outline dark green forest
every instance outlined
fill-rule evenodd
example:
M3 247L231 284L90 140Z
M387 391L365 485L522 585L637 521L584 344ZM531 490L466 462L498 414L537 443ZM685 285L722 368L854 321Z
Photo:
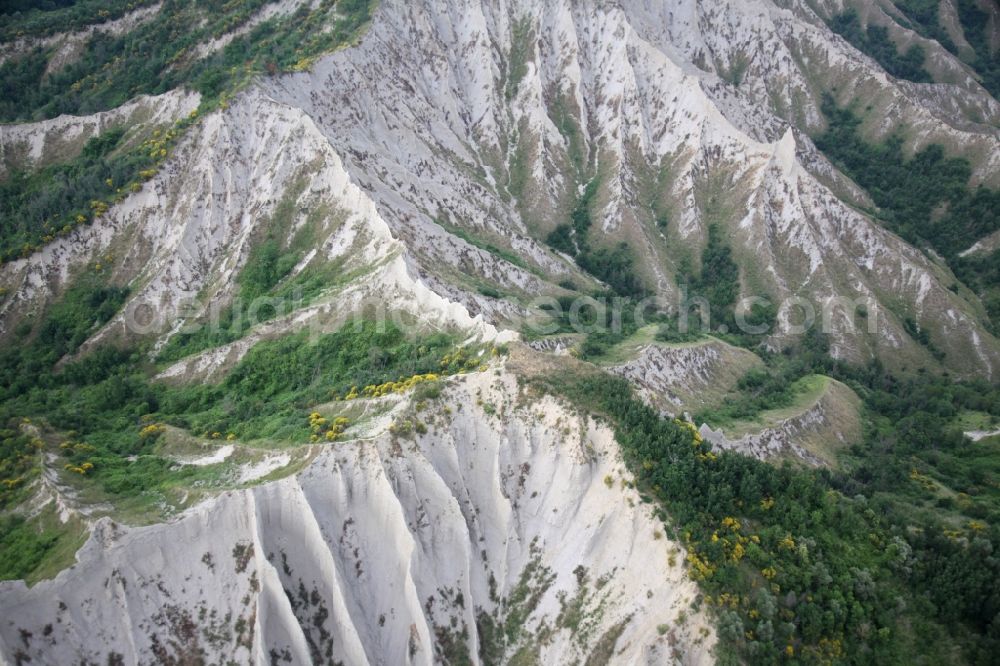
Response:
M880 144L873 144L863 139L859 130L862 118L851 108L837 108L831 96L825 96L823 111L828 120L828 130L814 139L816 144L831 160L869 193L877 206L876 217L890 229L918 247L930 247L941 255L959 278L982 298L995 332L1000 324L1000 288L996 266L1000 261L1000 255L961 257L960 253L980 239L1000 229L1000 191L980 186L970 190L971 166L965 158L947 156L941 146L930 145L908 158L903 153L904 137L896 133Z
M904 27L913 30L925 38L934 40L951 53L961 57L977 73L984 88L995 97L1000 96L1000 49L991 49L988 33L989 15L977 5L976 0L957 0L956 5L960 28L973 53L961 53L941 22L939 0L896 0L895 4L902 12L902 16L895 19ZM831 28L859 50L875 59L886 71L895 77L921 83L930 83L934 80L924 66L926 55L925 49L919 45L913 45L904 52L898 50L885 27L874 25L863 26L857 10L850 8L827 21Z
M634 396L627 382L600 375L568 375L536 380L544 390L559 393L604 415L613 426L641 493L662 507L661 518L689 550L689 566L704 592L697 603L707 605L718 615L722 663L839 663L876 664L953 663L956 648L969 663L990 664L1000 647L1000 539L996 457L989 445L978 448L946 424L960 409L976 409L1000 416L1000 390L982 382L958 383L935 377L896 378L876 364L861 369L830 361L820 339L790 359L771 361L765 373L773 378L748 377L743 387L751 401L761 399L755 388L766 382L780 394L782 383L803 373L823 372L843 379L863 396L871 423L864 444L857 446L841 470L813 470L775 466L733 453L713 451L686 425L664 419ZM929 478L960 491L960 501L941 501L926 490Z
M231 40L225 47L201 58L195 54L196 45L238 29L271 0L198 0L166 0L158 13L132 30L116 36L98 34L87 41L83 55L59 70L42 76L52 54L42 47L0 65L0 120L15 121L50 118L63 113L82 115L113 108L141 94L156 95L185 85L202 93L209 102L253 74L287 71L349 40L370 19L372 0L322 0L315 10L304 4L294 14L261 22L250 31ZM323 29L333 10L337 17L331 29Z
M173 144L175 133L183 129L172 130L168 136L154 138L135 148L124 148L125 129L117 126L89 140L75 159L36 170L15 170L0 182L0 257L0 262L31 255L39 245L68 234L78 226L87 224L102 214L114 203L121 200L125 193L139 189L143 180L155 173L156 166L162 160L161 153Z
M590 231L592 224L592 208L601 182L596 177L588 182L570 214L570 221L558 225L547 237L546 241L553 248L574 258L579 266L607 284L620 296L640 299L648 292L634 270L636 264L632 249L623 241L609 247L594 247L591 242Z
M957 5L960 20L966 39L975 51L975 58L969 63L982 78L983 86L996 98L1000 98L1000 49L991 50L987 31L989 23L987 14L977 6L974 0L958 0Z
M129 11L155 4L155 0L0 0L0 14L3 18L0 28L0 41L29 37L42 37L56 33L78 30L94 24L100 24L120 18Z
M738 266L732 256L732 251L717 224L708 226L707 241L701 253L700 267L696 274L687 258L681 260L676 277L678 286L686 291L687 305L681 304L688 309L690 332L712 333L732 343L750 348L756 347L762 341L762 336L743 331L746 327L738 325L736 308L741 284ZM770 303L754 303L750 309L743 314L742 322L755 329L771 331L777 315L775 306ZM711 331L702 331L700 298L707 302Z
M974 51L974 56L965 60L978 74L984 87L995 97L1000 97L1000 50L991 50L987 33L988 16L977 4L976 0L957 0L956 5L960 27L967 41ZM905 17L903 25L930 39L935 40L953 54L960 55L958 48L941 22L940 3L936 0L897 0L896 4L902 11Z
M930 39L933 39L954 54L957 50L953 41L940 21L940 3L935 0L899 0L896 5L905 16L903 25Z
M932 76L924 69L925 51L920 45L914 45L901 54L890 38L886 27L871 25L863 28L858 14L853 8L841 14L836 15L830 22L830 27L859 50L875 59L886 71L896 77L918 82L932 82Z

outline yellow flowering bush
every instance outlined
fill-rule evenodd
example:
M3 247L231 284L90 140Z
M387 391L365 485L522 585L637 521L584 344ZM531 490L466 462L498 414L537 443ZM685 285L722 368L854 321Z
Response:
M310 413L308 419L311 431L310 441L314 444L323 440L329 442L337 441L346 429L349 423L348 419L342 416L334 419L333 423L316 411Z
M369 398L377 398L392 394L397 394L404 393L421 383L437 381L440 375L433 373L422 374L414 375L408 378L397 381L392 381L377 385L370 385L366 386L359 392L357 387L352 387L351 391L345 396L345 400L352 400L362 396Z
M141 429L139 434L141 439L149 439L157 437L165 432L166 428L163 424L153 423L145 426Z

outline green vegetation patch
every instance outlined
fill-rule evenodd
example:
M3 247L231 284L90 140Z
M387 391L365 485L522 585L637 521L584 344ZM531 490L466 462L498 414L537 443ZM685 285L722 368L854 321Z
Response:
M731 395L716 408L699 412L694 418L696 423L706 422L713 426L721 426L739 433L747 429L759 430L759 426L769 426L801 413L817 402L822 396L829 384L829 378L821 375L809 375L790 381L787 376L770 372L765 369L752 369L738 381L736 393Z
M905 25L927 38L935 40L950 52L957 53L957 48L940 21L940 3L936 0L898 0L894 3L906 18Z
M877 365L857 369L817 352L801 372L821 370L850 383L863 395L873 423L886 425L870 429L864 444L853 448L858 458L842 472L777 467L738 454L712 451L688 424L666 420L634 397L627 382L596 373L552 373L529 380L545 390L560 394L610 420L641 495L660 504L672 535L686 544L688 568L704 592L695 605L707 605L717 616L721 663L847 663L908 664L927 657L953 662L957 653L970 663L988 663L999 647L995 619L1000 608L1000 561L989 555L1000 547L999 504L995 495L996 465L977 453L967 466L961 459L970 452L969 442L947 427L948 414L965 408L1000 415L1000 390L980 382L961 384L942 378L895 379ZM935 488L961 489L947 508L936 505L938 495L916 504L913 499L929 493L921 475L935 479ZM916 460L927 470L913 474Z
M515 21L512 26L511 47L508 58L509 70L505 87L505 97L509 101L514 97L524 77L527 73L527 64L532 60L534 53L534 29L530 17L526 16Z
M170 426L192 433L204 440L229 439L243 443L265 440L289 447L314 442L321 417L310 415L316 405L359 392L357 388L371 386L380 394L416 384L411 378L444 375L480 368L487 349L461 347L458 340L444 333L409 336L395 326L362 321L310 340L306 332L256 345L220 384L175 387L151 381L144 351L104 346L68 363L66 357L79 349L80 345L119 309L127 293L123 290L100 286L99 277L91 274L81 279L37 321L22 326L20 342L0 349L0 508L11 508L23 499L31 480L38 477L42 461L82 498L103 501L142 512L179 488L217 484L217 466L177 465L159 443ZM47 552L51 542L44 531L11 523L8 571L23 572ZM335 441L346 424L335 418L325 434L325 441Z
M32 480L38 476L40 450L43 446L43 442L17 427L0 429L0 510L14 505L25 498L25 494Z
M863 29L857 10L851 8L846 11L833 17L829 23L832 30L843 37L856 48L876 60L887 72L896 77L917 82L934 82L924 66L926 55L922 46L914 44L904 53L900 53L890 37L886 27L870 25Z
M197 47L244 27L254 15L276 0L166 0L154 16L119 36L99 32L87 41L79 58L57 70L44 74L53 53L39 47L27 54L0 64L0 89L6 93L0 101L0 119L12 121L50 118L65 113L84 115L116 107L141 94L160 94L185 85L214 99L254 73L304 69L312 59L347 42L370 18L373 0L323 0L314 8L306 2L291 15L274 17L233 38L225 47L204 57L197 57Z
M965 158L947 158L942 147L935 145L926 147L908 159L903 155L903 137L895 134L882 144L874 145L865 141L858 131L862 121L852 110L835 106L832 97L824 98L823 111L829 122L828 130L816 138L817 146L871 194L880 209L880 220L912 243L928 243L946 257L952 257L978 239L1000 228L1000 192L981 187L971 192L967 186L973 171ZM948 209L941 215L941 207Z
M1000 98L1000 48L992 48L987 30L990 25L989 15L979 7L975 0L957 0L958 15L966 39L975 52L975 56L969 63L976 71L980 75L982 84L995 98Z
M661 330L661 338L667 341L684 342L701 332L702 319L707 318L715 333L729 341L742 346L753 346L759 343L761 336L742 331L736 316L736 307L740 292L740 273L729 246L722 237L722 229L716 222L708 225L708 237L706 245L702 252L700 270L696 275L687 257L683 258L679 264L676 277L678 286L687 294L687 301L680 306L686 308L689 321L695 318L686 331L681 331L675 320ZM771 332L777 313L775 306L769 303L753 303L748 311L744 313L744 323L753 328L747 330L766 330L765 335Z
M793 346L778 354L761 353L766 362L765 367L752 367L738 380L734 389L719 406L694 414L694 421L698 423L706 422L713 425L727 425L740 421L756 421L765 412L784 409L799 403L802 396L815 394L820 377L829 366L827 359L829 349L828 340L813 328Z
M964 257L955 256L950 262L952 269L957 277L979 295L991 321L993 334L1000 334L1000 249L986 253L969 255Z
M551 629L541 626L537 635L527 630L525 625L557 578L552 571L541 562L541 549L535 540L529 545L530 557L509 595L498 599L496 579L490 578L490 597L497 605L497 609L491 614L477 607L476 623L479 640L479 656L484 664L495 665L506 663L503 656L511 654L509 663L519 663L532 664L536 663L541 644L545 642L551 633Z
M990 42L988 31L990 25L989 14L981 9L977 0L958 0L955 4L959 21L959 25L968 44L972 47L973 53L965 62L979 74L983 87L996 98L1000 95L1000 49L994 49ZM958 54L958 48L948 34L941 21L940 2L936 0L897 0L895 4L909 20L907 26L928 38L935 40L953 54Z
M76 553L86 541L88 532L78 518L71 517L64 523L58 518L54 509L50 507L29 520L17 514L0 515L0 580L24 579L30 584L51 577L74 562Z
M58 534L39 529L26 522L24 518L15 516L8 516L0 519L0 579L24 579L55 545L58 540Z
M605 365L612 365L626 362L635 358L639 351L656 340L660 325L656 324L650 324L633 331L628 336L591 335L586 338L581 351L584 358ZM629 326L630 331L635 327Z
M120 18L129 12L154 4L156 0L8 0L0 5L0 16L3 16L3 24L0 28L0 43L22 38L38 38L62 32L76 31L91 25L100 24Z
M591 295L575 294L565 294L555 298L555 302L542 304L542 309L549 318L546 322L531 321L523 330L524 339L542 339L538 329L544 329L548 335L566 338L583 338L575 351L579 357L599 363L611 362L622 355L624 346L633 345L645 340L652 341L656 334L658 325L665 325L670 319L664 312L647 308L640 310L637 302L609 291L598 291Z
M850 109L836 107L832 97L825 96L822 109L829 122L827 132L815 138L816 145L839 167L869 192L879 209L877 216L880 222L912 244L930 245L946 259L958 277L983 298L994 327L1000 324L1000 269L996 260L1000 253L982 257L963 258L958 255L977 240L1000 229L1000 191L981 186L971 191L968 186L972 171L969 162L962 158L947 158L941 145L930 145L907 159L903 153L903 139L898 133L879 145L866 142L859 133L861 119ZM920 336L914 323L910 328Z
M317 246L316 232L321 222L331 212L323 205L310 212L303 226L286 242L281 239L287 238L293 226L298 199L305 187L306 179L299 177L284 194L264 228L264 235L252 246L246 261L237 278L239 291L235 301L221 310L209 311L205 321L193 322L172 336L157 357L157 361L169 363L205 350L220 347L242 338L255 325L304 306L324 290L340 284L345 276L341 274L342 261L316 263L305 267L294 279L285 280L304 257L308 249Z
M76 227L90 223L131 192L141 189L143 181L151 178L191 119L187 119L164 132L155 129L150 137L137 146L126 146L125 131L123 127L114 127L88 140L79 155L69 161L51 165L38 170L16 170L0 181L0 263L27 256L38 249L39 245L69 234Z
M548 236L546 240L551 247L574 258L580 267L606 283L620 296L641 299L647 292L640 279L635 273L636 260L630 247L623 241L611 247L591 247L589 234L592 223L592 208L599 189L599 178L594 178L588 182L570 215L570 222L558 225Z
M57 431L74 433L69 451L63 451L68 465L112 495L129 495L157 486L171 478L201 474L203 469L186 467L175 472L173 460L157 455L156 442L165 423L211 439L226 435L244 442L265 439L292 444L309 443L312 430L307 415L313 406L351 392L355 386L378 385L419 374L448 373L469 368L470 355L455 353L456 341L444 333L412 339L392 325L380 330L374 323L366 322L310 341L305 333L257 344L220 384L175 387L152 383L138 369L137 358L119 350L107 354L96 352L58 373L51 372L27 395L9 396L0 408L0 414L6 422L28 415Z

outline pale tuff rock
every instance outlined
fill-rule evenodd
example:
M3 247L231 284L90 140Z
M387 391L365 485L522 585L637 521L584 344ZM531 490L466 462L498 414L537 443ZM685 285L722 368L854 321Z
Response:
M569 355L573 349L579 344L580 340L578 335L566 335L564 336L553 336L531 341L527 343L530 348L536 351L549 352L559 355Z
M195 458L183 458L177 460L181 465L206 466L217 464L226 461L233 453L236 447L231 444L227 444L214 451L213 453Z
M794 438L797 432L788 432L789 430L798 431L798 423L794 424L783 424L780 428L763 430L759 433L745 436L737 439L729 439L721 429L714 430L707 424L702 424L698 431L703 439L719 449L736 451L742 454L765 460L786 457L800 460L810 465L819 466L823 464L822 460L794 442ZM803 425L810 426L822 423L822 413L812 410L803 416Z
M89 26L79 31L70 33L60 33L40 38L22 38L0 45L0 64L5 63L8 59L18 57L35 48L56 49L45 74L54 72L76 59L82 51L85 42L97 34L118 35L126 33L152 17L161 9L161 2L145 7L139 8L125 14L119 18Z
M516 307L474 294L483 282L517 295L534 295L579 271L537 242L570 210L579 191L576 170L601 174L592 233L597 244L627 240L638 253L637 270L671 306L676 296L673 278L681 247L697 253L710 222L724 226L748 290L765 290L778 299L803 295L821 304L842 297L887 303L870 333L844 313L832 318L832 346L837 356L862 362L880 348L919 363L934 363L929 353L905 335L901 311L927 329L951 369L961 373L1000 371L999 343L982 327L971 304L945 287L954 280L934 262L834 196L826 183L855 203L863 199L763 99L754 80L781 72L794 93L809 79L799 66L848 68L857 81L877 82L901 109L922 104L831 33L811 11L734 5L727 14L687 0L606 4L505 2L498 5L468 0L384 0L361 44L319 60L313 72L266 78L229 107L200 120L155 180L88 228L0 271L0 285L16 295L3 303L3 331L60 290L71 273L102 257L120 283L132 282L133 303L151 303L167 319L152 327L162 343L188 319L173 318L185 302L227 303L236 291L235 278L281 202L291 203L290 239L316 209L332 211L320 223L322 248L301 263L342 260L355 267L402 252L411 279L496 328L524 314ZM923 134L998 156L996 131L963 130L940 119L940 110L914 123L934 129ZM739 58L722 47L738 34L759 36L776 49L749 59L746 83L734 88L704 68L730 71ZM453 226L511 250L515 263L448 233ZM665 231L655 230L649 209L654 198L670 213ZM788 49L801 38L824 56L792 57ZM121 317L98 335L122 335Z
M981 239L959 254L962 258L978 254L987 254L1000 248L1000 230Z
M27 589L22 582L0 583L0 648L9 660L19 653L45 663L104 662L115 652L128 663L197 655L209 662L269 663L272 654L291 657L293 663L432 664L445 652L467 654L477 665L485 625L523 612L514 644L483 646L509 658L519 645L538 650L541 663L565 663L588 658L603 640L612 643L615 664L708 663L713 639L703 617L689 610L698 589L684 574L682 549L661 535L662 527L636 493L619 483L624 469L609 429L577 415L550 398L522 406L513 375L487 371L451 381L441 404L400 418L424 418L428 431L421 435L390 434L331 445L297 476L210 500L168 524L133 529L102 519L72 569ZM581 624L566 624L561 611L580 602ZM551 632L544 641L539 636L544 622Z
M244 484L251 483L287 466L291 463L291 456L288 454L277 454L264 457L260 461L240 466L239 471L235 479L236 484Z
M696 0L652 1L625 3L638 32L664 49L667 43L688 61L731 82L739 80L739 94L746 104L768 110L805 131L817 131L825 124L819 109L823 92L835 91L841 103L863 98L872 108L871 117L883 119L880 126L870 128L874 137L881 137L905 124L910 141L918 147L933 142L959 146L972 160L978 176L997 183L996 121L1000 114L1000 104L980 87L969 68L948 52L927 40L920 40L938 65L934 68L942 79L952 84L931 86L893 79L874 61L831 32L814 9L817 3L798 0L789 3L728 1L711 3ZM818 2L822 16L832 16L848 6L869 3ZM870 12L862 6L861 15L879 24L880 7ZM914 34L897 27L893 32L916 38Z
M141 96L117 108L87 116L62 115L53 119L23 124L0 124L0 177L5 177L9 170L17 168L36 168L73 158L88 140L113 127L153 127L169 125L187 116L198 107L200 95L179 89L156 96Z
M717 405L717 401L736 386L737 381L749 370L764 364L752 353L713 339L695 343L676 345L652 344L642 350L635 359L609 369L631 382L648 403L674 416Z
M383 1L363 43L319 61L314 71L266 80L268 94L306 112L343 158L346 171L372 196L386 222L427 269L442 275L467 272L517 288L532 290L538 284L518 268L482 251L470 262L463 254L464 243L442 232L435 219L518 242L528 225L550 229L571 206L578 186L568 180L574 153L591 158L602 179L593 232L606 231L608 243L627 238L640 249L640 272L650 272L660 295L672 300L674 287L662 265L676 260L676 246L699 246L710 221L727 225L737 259L758 285L780 298L801 294L826 304L837 298L901 301L940 346L950 347L946 363L961 371L998 371L997 345L932 261L836 198L802 163L856 201L860 194L832 173L806 137L797 134L749 93L726 84L691 64L736 34L763 35L780 47L776 61L755 57L750 72L774 74L777 67L804 86L807 79L781 39L822 40L829 67L850 67L854 77L889 87L898 99L910 99L868 60L859 64L856 51L830 34L819 18L764 5L752 11L741 5L722 13L692 2L630 2L618 4L505 2L498 6L469 0ZM915 357L930 357L905 336L899 319L885 308L873 334L840 315L833 317L833 346L840 356L862 361L877 347L907 346ZM996 132L958 130L927 111L928 134L996 155ZM651 170L670 174L660 195L670 200L670 222L664 235L649 232L649 193L642 193ZM508 196L519 172L528 173L531 197ZM939 318L943 309L959 313L954 321ZM523 65L513 81L514 52ZM979 169L992 173L996 166L979 162Z
M93 344L114 335L129 335L136 322L145 333L175 332L187 321L173 319L231 299L236 291L235 279L246 260L251 247L264 233L283 201L294 211L284 232L293 237L311 218L321 242L309 259L315 263L339 261L341 274L361 273L367 277L350 285L356 305L376 296L385 311L402 310L438 328L459 328L485 339L498 339L496 329L458 304L444 299L426 285L403 244L394 238L369 196L352 182L336 153L303 112L250 91L224 113L208 115L178 147L172 159L149 184L93 224L64 239L58 239L33 256L3 267L5 281L17 294L2 305L7 312L22 312L59 289L73 271L90 268L86 265L111 255L124 279L132 278L132 295L124 310L89 342ZM307 310L269 324L263 332L233 345L239 351L234 357L225 349L211 351L190 362L211 373L226 358L232 362L266 332L284 332L311 322ZM322 299L312 310L344 320L353 310ZM150 311L164 319L148 322ZM304 259L291 277L307 267Z
M1000 435L1000 429L990 430L981 430L967 431L963 433L966 437L975 442L978 442L984 439Z

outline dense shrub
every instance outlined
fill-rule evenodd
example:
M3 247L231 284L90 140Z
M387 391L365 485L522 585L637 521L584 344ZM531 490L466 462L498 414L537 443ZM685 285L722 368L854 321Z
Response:
M9 41L13 39L27 37L41 37L61 32L76 31L90 25L99 24L119 18L129 11L153 4L157 0L4 0L0 5L0 13L4 19L0 26L0 41Z
M857 10L850 8L846 12L836 15L830 22L830 27L859 50L875 59L886 71L896 77L918 82L932 82L932 78L924 67L925 55L924 49L919 45L913 45L902 55L891 40L886 27L871 25L863 29Z
M831 97L824 98L823 109L829 124L827 131L815 139L816 145L836 164L870 193L879 208L877 216L885 225L911 243L931 246L944 257L960 279L983 296L992 315L996 315L997 274L990 259L963 258L958 255L979 239L1000 229L1000 190L992 190L981 186L970 190L971 165L963 158L948 158L939 145L927 146L908 159L904 154L902 136L895 135L879 145L866 142L859 133L861 120L851 109L837 108Z
M996 98L1000 98L1000 49L995 48L991 43L987 30L990 25L989 15L979 7L975 0L958 0L957 5L959 19L967 42L973 47L975 55L970 64L981 77L982 85Z
M895 4L909 21L907 26L928 38L935 40L950 52L957 53L957 48L940 21L940 2L936 0L897 0Z
M34 171L16 170L0 183L0 260L4 261L30 254L38 244L67 233L77 226L90 222L109 207L109 202L130 185L141 181L140 173L156 164L158 158L140 150L117 151L124 136L124 130L119 127L107 130L102 134L89 140L75 159Z
M682 302L681 307L687 311L688 333L711 333L719 335L736 344L755 347L760 341L762 336L742 331L737 318L737 307L741 289L740 270L732 256L732 250L723 238L721 227L715 223L708 226L707 242L702 251L700 269L696 274L688 261L681 261L676 275L677 283L686 293L687 302ZM743 321L751 327L763 327L765 335L771 334L776 317L776 309L772 303L753 303L748 311L744 313ZM711 331L701 331L701 318L709 315ZM707 301L710 311L706 313L701 312L700 299Z
M995 97L1000 96L1000 50L994 48L989 39L988 30L990 24L989 15L981 9L977 0L958 0L955 4L961 29L966 42L973 48L973 56L966 61L979 75L983 86ZM902 11L905 18L901 21L905 26L915 30L926 37L935 40L953 54L959 54L959 50L949 35L941 20L940 3L936 0L898 0L894 3Z
M915 481L914 464L926 478L982 496L997 465L995 457L977 481L973 470L989 454L977 453L973 464L961 464L970 447L947 423L961 409L978 409L1000 416L1000 390L978 381L963 385L944 378L895 378L876 364L864 369L830 360L819 343L801 355L800 373L825 371L851 383L863 396L875 426L857 451L858 459L837 472L779 467L733 453L713 451L688 426L665 419L634 397L627 382L601 375L537 379L542 385L608 417L642 495L657 501L674 533L688 548L688 568L703 590L701 601L717 613L722 663L819 663L908 664L919 658L953 659L958 648L969 663L989 663L998 645L995 618L1000 607L1000 531L997 526L1000 493L992 490L964 514L937 510L924 482ZM770 370L746 376L741 389L750 394L771 381ZM991 517L982 522L968 520L976 512Z
M624 242L620 242L612 247L595 247L591 245L590 231L592 224L592 214L591 209L599 188L599 179L593 178L586 186L570 215L570 222L558 225L547 237L546 241L553 248L575 258L579 266L607 284L619 295L631 298L642 298L647 292L636 272L637 263L631 248Z
M19 344L0 350L0 422L11 426L0 434L0 481L32 474L39 455L35 441L17 431L23 418L37 419L41 427L74 434L75 441L84 442L87 455L72 463L92 463L86 474L107 493L127 495L156 488L164 481L195 472L186 468L174 471L172 463L153 454L154 439L140 435L148 423L167 422L200 434L235 433L243 442L262 438L307 443L310 429L303 416L312 405L347 395L355 387L378 385L415 375L446 374L479 367L479 358L457 347L455 339L442 333L413 338L391 324L382 327L364 321L310 341L305 333L257 344L220 384L171 387L152 382L143 370L144 354L107 345L67 364L63 356L71 353L121 306L126 292L98 285L91 277L55 303ZM20 483L0 489L0 502L17 493Z
M23 517L5 516L0 518L0 580L23 579L32 571L48 550L54 546L58 538L56 535L40 530L37 526L27 523Z
M196 46L240 28L267 4L276 0L166 0L160 10L151 18L118 36L99 32L86 42L80 58L42 77L52 53L39 49L0 65L0 89L7 93L0 101L0 120L23 120L53 117L62 113L85 114L113 108L141 94L160 94L183 85L197 89L209 98L215 98L251 74L302 68L314 57L347 41L369 20L373 0L323 0L315 8L306 3L290 16L279 16L262 22L246 33L235 37L222 49L201 58L193 56ZM48 12L48 17L62 12Z

